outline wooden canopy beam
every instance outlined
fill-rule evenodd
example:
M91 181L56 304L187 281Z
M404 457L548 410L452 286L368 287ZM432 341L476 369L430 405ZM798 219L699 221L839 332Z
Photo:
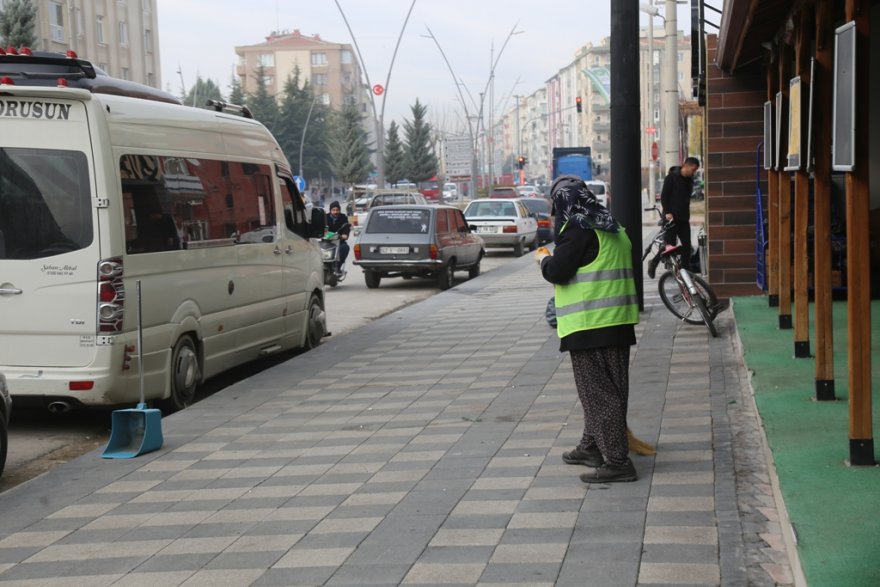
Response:
M806 149L807 125L803 123L808 120L806 115L807 103L804 98L808 96L811 87L810 70L810 54L813 24L812 6L803 6L796 20L795 73L800 79L800 103L797 109L799 120L793 122L799 125L800 143L797 147L800 160L799 168L795 171L794 226L794 353L796 358L810 358L809 305L808 282L809 264L808 241L810 184Z
M848 330L849 414L849 460L851 465L875 465L872 426L870 264L869 235L869 125L870 111L868 102L870 73L870 1L846 0L846 21L855 21L856 40L855 95L855 161L853 170L846 174Z
M814 168L814 295L816 355L815 364L815 378L816 400L828 401L835 400L833 346L833 321L831 255L831 153L828 146L832 144L832 117L826 114L831 111L833 102L833 77L834 57L833 10L834 0L818 0L816 7L816 52L815 75L811 85L814 96L815 161Z

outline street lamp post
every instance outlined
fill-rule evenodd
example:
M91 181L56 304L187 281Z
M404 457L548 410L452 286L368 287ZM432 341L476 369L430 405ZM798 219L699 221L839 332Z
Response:
M334 0L348 30L362 67L369 91L370 101L373 114L376 141L377 183L383 188L385 184L384 161L384 125L383 121L385 104L387 100L387 92L394 63L402 37L416 1L412 0L411 4L399 34L389 67L385 83L381 109L377 114L375 99L375 94L367 72L366 65L361 53L355 36L338 0Z
M649 127L654 128L656 133L656 123L654 115L655 108L654 95L654 34L653 23L654 17L658 15L659 11L653 4L653 0L648 4L640 3L639 10L649 15L648 38L648 42L649 98L648 102L649 106ZM648 152L648 205L652 204L656 188L655 183L656 180L654 167L653 151ZM655 134L651 134L650 139L653 144Z
M664 82L663 93L663 109L664 113L663 130L664 162L666 170L680 163L679 142L679 101L677 71L677 8L675 0L665 0L665 52L663 64L663 78Z
M306 133L310 120L314 106L318 98L318 94L316 92L314 95L308 111L306 120L302 131L299 152L299 176L304 179L303 170L303 152Z
M494 42L492 43L490 51L490 66L489 79L487 85L489 92L489 114L488 135L489 151L488 172L490 184L494 183L494 161L495 143L493 114L494 84L495 70L497 65L510 38L515 34L520 34L525 31L516 31L518 23L512 27L500 49L497 58L494 57ZM481 99L481 111L482 109L482 97Z

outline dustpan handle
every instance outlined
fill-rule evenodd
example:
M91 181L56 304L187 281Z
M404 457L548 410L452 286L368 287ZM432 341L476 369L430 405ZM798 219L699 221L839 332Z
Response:
M139 407L145 405L144 384L143 346L143 335L141 293L141 281L136 279L137 333L138 359L139 371L139 399L140 397Z

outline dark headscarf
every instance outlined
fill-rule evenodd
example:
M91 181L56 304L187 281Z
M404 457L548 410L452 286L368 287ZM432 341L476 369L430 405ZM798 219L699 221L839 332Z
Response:
M341 211L341 207L339 201L335 200L331 202L329 207L328 210L332 211L332 209L336 208L340 209L340 213Z
M573 175L564 175L557 178L551 186L551 196L555 213L555 227L557 240L562 227L567 223L571 223L585 230L592 229L615 233L619 231L621 227L604 206L598 201L582 179Z

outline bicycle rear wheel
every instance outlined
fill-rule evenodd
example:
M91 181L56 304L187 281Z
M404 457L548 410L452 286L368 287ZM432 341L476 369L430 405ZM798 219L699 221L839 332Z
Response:
M701 293L699 293L693 297L694 304L698 311L703 321L713 337L717 337L718 335L717 329L713 321L713 316L708 309L705 301Z

